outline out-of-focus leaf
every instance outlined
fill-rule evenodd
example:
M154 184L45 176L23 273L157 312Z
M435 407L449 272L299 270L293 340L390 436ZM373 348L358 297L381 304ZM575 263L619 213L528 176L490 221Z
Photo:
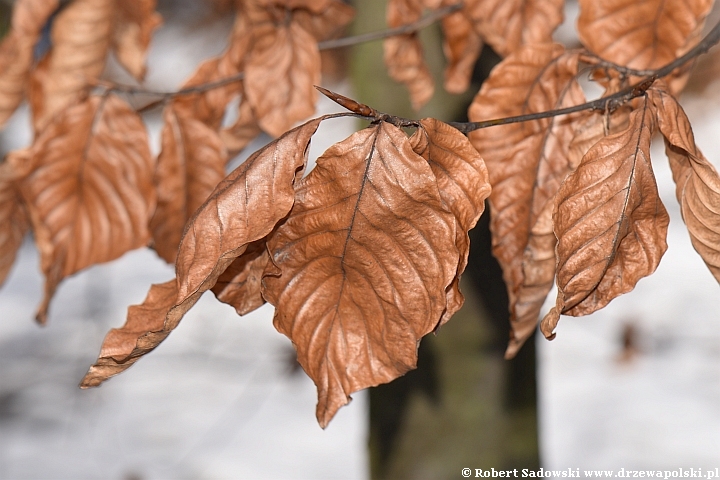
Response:
M654 112L648 100L644 97L637 109L631 113L627 130L607 136L590 149L577 169L567 177L556 197L553 219L557 239L557 274L558 294L555 306L542 321L541 328L546 337L551 338L561 313L576 316L586 315L603 307L616 297L633 289L639 279L654 272L667 247L666 238L669 217L659 197L650 159L650 141L655 128Z
M280 270L279 276L265 275L263 296L276 307L274 326L292 340L297 350L299 362L318 387L317 419L324 428L339 408L348 402L351 393L366 387L388 382L416 366L417 344L421 337L435 329L446 307L446 290L457 273L459 257L456 246L455 219L442 204L434 174L425 160L414 152L406 135L396 127L383 122L368 128L329 148L317 161L317 165L298 186L296 203L289 217L275 232L268 243L273 262Z
M320 12L314 12L305 9L301 9L293 12L293 18L298 24L315 38L318 42L338 37L342 34L345 28L353 19L356 11L349 5L338 0L332 0Z
M555 238L552 227L552 201L563 180L578 164L572 163L569 148L577 126L589 113L585 112L571 115L478 130L470 135L471 140L485 160L493 187L490 197L493 252L502 267L510 302L511 334L506 356L512 357L536 328L542 305L553 284L555 273ZM578 71L578 53L564 51L562 46L555 44L525 45L501 62L486 81L470 107L469 118L475 121L546 111L583 103L585 97L575 79Z
M154 182L157 190L157 207L150 223L155 249L160 257L170 263L174 263L185 224L192 215L205 201L218 184L225 176L225 167L228 155L221 140L216 132L199 120L178 113L172 104L164 110L164 126L162 132L162 149L158 159L158 164Z
M446 208L454 214L456 221L456 238L455 243L460 255L456 275L447 291L447 305L438 327L446 322L463 306L464 298L459 287L460 278L467 265L470 243L468 231L474 227L485 208L485 201L490 194L491 189L484 161L466 137L456 129L435 119L429 118L422 120L417 131L410 140L414 151L425 158L437 180L440 196Z
M457 94L465 92L468 88L475 64L482 50L483 44L481 37L474 29L471 21L460 11L451 14L443 18L441 22L444 36L443 49L448 62L445 71L444 87L448 92Z
M706 17L713 5L713 0L614 0L610 1L580 0L580 15L578 21L578 34L584 46L602 58L617 64L636 69L654 69L665 65L692 48L698 41ZM679 91L686 81L682 78L673 85L674 91Z
M24 168L23 164L27 164L27 151L11 153L5 161L0 164L0 285L3 284L14 262L16 254L29 227L29 218L21 196L17 188L17 183L21 176L18 170Z
M238 110L238 119L229 127L225 128L220 131L220 136L230 155L235 155L241 151L254 139L261 133L261 130L250 105L248 101L241 101Z
M684 220L687 226L693 246L701 256L715 278L720 282L720 178L717 171L696 146L690 122L677 100L664 89L652 87L649 91L650 97L656 109L659 128L666 140L666 151L677 187L676 193Z
M214 287L218 279L237 258L245 254L251 244L266 237L289 212L294 202L294 184L305 167L309 142L322 119L314 119L290 131L254 154L223 180L189 221L179 248L176 264L176 279L152 287L143 305L130 309L125 326L109 333L104 342L96 364L91 367L81 383L82 388L97 386L109 378L127 369L141 357L157 347L177 326L186 312L193 306L204 292Z
M36 318L42 323L46 322L48 305L59 282L64 278L86 267L115 259L129 250L145 246L149 239L148 222L155 204L155 196L152 181L154 163L149 150L147 133L141 119L125 102L113 96L105 98L94 97L66 109L48 125L29 150L29 173L19 185L28 208L41 258L41 267L46 278L45 295Z
M413 108L417 110L429 101L434 92L434 81L424 59L422 46L417 33L392 36L384 40L384 60L387 67L389 76L395 81L405 84L409 91ZM417 21L422 15L422 5L419 1L397 0L391 0L387 7L387 22L390 29Z
M564 0L465 0L463 10L474 25L476 30L485 42L491 45L498 54L506 56L517 50L523 45L534 45L552 42L552 33L563 21ZM455 4L455 0L443 0L447 4Z
M131 73L137 80L141 80L145 77L147 51L151 40L153 31L162 24L162 17L155 11L157 0L120 0L116 2L117 8L113 33L113 47L119 61L127 71Z
M316 40L296 22L291 21L289 25L268 22L255 25L253 31L253 47L246 58L245 75L245 93L262 129L274 136L279 136L296 122L310 116L314 112L317 93L313 86L320 82L320 56Z
M33 62L33 50L38 40L42 29L50 16L58 7L58 0L17 0L14 7L10 31L0 44L0 127L2 127L24 98L28 80Z

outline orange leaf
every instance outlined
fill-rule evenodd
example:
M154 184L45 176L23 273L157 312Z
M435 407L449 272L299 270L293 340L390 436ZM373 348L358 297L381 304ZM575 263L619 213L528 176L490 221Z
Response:
M49 303L59 282L64 278L86 267L115 259L129 250L147 245L149 237L147 224L155 202L152 175L154 164L149 150L147 133L140 117L122 100L112 96L106 98L92 97L86 101L68 108L58 115L36 140L29 152L30 172L20 184L22 194L28 206L46 280L44 298L38 313L38 321L45 323Z
M337 37L342 34L346 27L353 19L356 11L349 5L338 0L331 0L321 11L315 12L305 9L298 10L293 12L293 19L319 42Z
M14 262L16 254L29 227L29 218L21 196L17 188L17 183L21 176L16 165L26 163L28 159L26 151L11 153L0 165L0 285L3 284Z
M241 151L254 139L261 133L261 131L251 107L249 103L243 99L238 108L238 119L229 127L225 128L220 131L220 137L232 157Z
M39 38L41 30L50 16L58 7L58 0L18 0L15 4L12 17L10 31L0 44L0 128L6 122L24 98L30 71L33 64L33 50Z
M270 261L270 257L267 250L265 241L258 241L249 245L245 253L239 257L219 276L215 285L212 290L219 300L234 307L239 315L244 315L262 306L265 302L261 294L261 282L262 276Z
M491 45L494 50L503 57L517 50L523 45L534 45L552 42L552 32L563 22L564 0L465 0L464 12L474 25L476 30L485 42ZM453 4L455 0L445 0L445 4Z
M569 147L575 134L575 127L588 113L577 114L478 130L470 135L472 142L485 159L493 189L490 199L493 252L503 270L503 276L508 288L511 334L506 356L512 357L536 328L542 305L552 287L555 274L555 238L552 227L552 201L566 175L577 166L572 163ZM564 53L560 44L526 45L509 56L494 69L470 107L469 118L474 121L546 111L582 103L585 97L575 79L578 69L578 53Z
M296 203L289 217L271 237L268 246L281 275L264 277L263 296L276 307L274 326L292 340L297 350L299 362L317 386L319 399L316 415L321 426L325 427L340 407L348 402L351 393L363 388L388 382L416 366L418 340L436 327L446 307L446 290L457 273L459 257L455 244L455 218L443 206L434 175L424 159L415 153L404 133L390 124L380 122L329 148L317 161L317 165L298 186Z
M470 243L468 231L474 227L485 208L485 201L490 194L491 189L484 161L466 137L456 129L433 118L422 119L416 133L410 140L414 151L425 158L437 180L440 196L446 208L454 214L456 221L456 246L460 254L460 259L455 277L447 291L447 307L438 326L447 322L460 308L465 300L459 288L460 278L467 265Z
M155 11L156 5L156 0L119 0L116 5L118 9L115 18L115 23L113 33L113 47L121 65L138 80L142 81L145 77L147 52L152 36L153 31L162 24L162 17Z
M197 119L178 114L173 104L164 109L164 126L162 132L162 149L159 156L155 180L157 191L157 208L150 223L155 249L160 257L170 263L174 263L185 224L192 215L205 201L218 184L225 176L225 166L228 156L223 144L216 132Z
M474 29L472 23L463 12L455 12L444 17L441 23L444 37L443 50L448 62L445 71L445 88L448 92L458 94L465 92L469 86L475 64L482 50L483 44L481 37Z
M320 83L320 56L316 40L294 20L288 25L267 22L254 26L253 32L254 44L246 59L245 74L245 89L247 98L263 130L274 136L279 136L295 123L313 114L318 94L312 85Z
M567 177L556 197L553 218L557 239L557 275L558 293L556 305L542 321L541 329L548 338L552 338L560 313L576 316L586 315L603 307L616 297L633 289L639 279L654 272L667 247L666 238L669 217L659 197L650 159L650 142L655 126L653 110L647 99L643 98L640 107L631 113L628 129L604 138L589 150L576 170Z
M656 109L659 128L666 140L666 151L677 187L676 192L683 217L688 229L693 246L701 256L715 278L720 282L720 177L716 169L704 156L695 144L693 132L686 114L673 96L663 89L654 87L649 90L650 97Z
M294 201L294 183L305 167L309 143L322 118L312 120L292 130L254 154L224 179L189 221L179 248L176 266L176 280L152 286L145 303L130 309L125 326L109 333L104 342L96 364L92 366L81 383L82 388L95 386L128 368L142 356L154 349L176 328L184 315L197 301L204 292L214 287L218 279L237 258L245 254L251 244L267 236L291 209Z

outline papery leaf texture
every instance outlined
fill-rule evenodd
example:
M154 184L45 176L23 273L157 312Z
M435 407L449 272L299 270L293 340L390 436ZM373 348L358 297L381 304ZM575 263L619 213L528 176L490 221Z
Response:
M541 328L546 337L552 338L560 313L575 316L587 315L605 306L616 297L632 290L640 279L655 271L667 247L666 239L669 217L659 197L650 159L650 141L656 125L653 109L648 99L644 96L635 110L631 113L627 130L603 138L589 150L576 170L567 177L556 197L553 215L554 230L558 239L557 250L557 279L558 293L555 307L543 319Z
M164 124L162 132L162 149L158 157L158 163L154 181L157 191L157 206L150 223L155 249L159 256L169 263L174 263L185 224L192 215L205 201L218 184L225 176L225 167L228 155L218 133L199 120L177 112L172 103L164 111Z
M422 45L416 32L408 34L392 36L384 40L384 61L388 69L388 74L393 80L405 84L409 91L412 105L415 110L419 109L429 101L434 92L434 80L425 62ZM392 28L411 23L419 19L422 13L422 5L419 1L397 0L389 0L387 8L387 25Z
M33 72L31 79L30 100L36 133L42 131L57 113L85 97L90 83L98 78L103 71L111 40L115 9L115 0L75 0L59 12L53 21L51 35L52 47Z
M511 330L506 356L513 357L536 328L542 306L552 287L555 274L555 237L552 226L552 201L563 180L578 165L572 162L569 148L578 124L589 114L582 112L566 116L482 129L471 133L470 139L486 161L493 190L490 197L493 252L503 270L503 276L508 290ZM476 121L546 111L583 103L584 95L576 80L578 69L578 52L564 52L563 46L555 44L525 45L501 62L486 81L469 109L469 119Z
M305 167L310 140L322 118L310 121L288 132L251 156L221 182L188 222L180 245L176 262L176 278L165 283L152 286L144 303L129 309L125 325L108 333L103 343L97 362L91 367L81 383L82 388L97 386L109 378L125 370L160 344L177 326L186 312L193 306L204 292L214 287L219 278L233 262L244 254L256 255L255 249L247 250L253 243L266 237L289 212L294 202L294 184Z
M59 0L17 0L15 4L11 21L11 29L0 44L0 127L2 127L22 101L24 97L33 61L34 48L40 36L41 31L51 14L58 8Z
M234 307L239 315L244 315L262 306L265 302L261 292L261 281L270 260L265 240L251 243L244 254L234 260L219 277L212 290L217 299Z
M485 202L491 191L487 169L483 160L467 138L456 129L447 124L432 118L420 120L420 125L410 141L414 151L425 158L436 178L441 199L448 210L452 212L456 220L456 238L455 243L460 255L456 275L447 291L447 305L438 327L447 322L460 308L464 302L464 297L461 292L459 286L461 276L467 266L470 244L468 233L475 225L485 209Z
M116 55L122 66L138 80L143 80L145 76L147 52L154 30L162 24L162 17L155 11L157 0L120 0L116 2L117 8L113 33L113 47Z
M27 162L26 155L20 154L20 158L10 158L0 163L0 285L2 285L7 277L14 262L18 250L29 227L29 220L27 211L17 186L18 181L21 177L21 170ZM9 155L13 157L19 153Z
M263 277L263 297L276 307L274 322L276 328L291 339L296 348L299 362L318 388L317 420L324 429L340 407L349 402L349 395L360 389L388 382L416 366L418 341L437 326L446 307L446 290L457 274L459 255L456 247L455 218L443 204L433 172L423 158L414 152L406 135L395 126L383 122L371 126L330 147L317 161L317 165L297 187L296 202L288 218L271 237L268 246L280 274Z
M285 12L280 20L269 13L261 23L254 23L252 31L253 41L252 48L245 59L245 93L262 129L273 136L279 136L286 131L296 122L304 119L313 114L317 97L317 93L313 86L319 83L321 62L316 39L295 20L285 25Z
M491 45L494 50L503 57L517 50L523 45L534 45L552 42L552 33L563 21L564 0L465 0L463 10L467 17L472 21L476 30L485 42ZM445 4L453 4L455 0L445 0Z
M115 259L132 249L145 246L149 239L147 224L156 202L152 181L154 163L149 150L147 133L139 115L118 97L94 97L66 109L50 123L27 152L29 172L20 183L20 190L28 207L45 277L45 295L38 312L38 321L45 323L49 303L58 284L62 279L89 266Z
M676 185L676 194L681 207L682 216L687 226L693 247L700 255L715 278L720 282L720 177L717 171L697 147L689 120L677 100L664 88L653 88L649 90L650 97L657 111L658 126L665 139L666 151Z
M578 19L578 33L581 41L588 50L604 59L617 64L637 69L654 69L665 65L689 50L697 43L706 17L713 5L713 0L645 0L641 1L629 0L579 0L580 8L580 15Z

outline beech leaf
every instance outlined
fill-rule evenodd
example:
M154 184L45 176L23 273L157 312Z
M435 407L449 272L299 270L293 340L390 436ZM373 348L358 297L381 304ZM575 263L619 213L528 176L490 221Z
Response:
M36 140L29 150L29 174L23 178L20 188L29 210L36 241L41 257L41 267L46 278L44 298L38 312L37 320L45 324L49 303L58 284L62 279L86 267L115 259L132 249L145 246L149 239L147 224L156 202L152 181L154 163L149 150L146 130L138 114L120 99L112 96L106 98L94 97L62 111Z
M406 135L398 127L382 122L354 134L347 139L330 147L317 161L316 167L298 184L296 202L289 217L275 232L268 243L273 262L280 270L279 276L264 276L264 298L276 307L274 322L276 328L291 339L297 350L299 362L318 387L317 419L324 429L339 408L348 402L350 394L360 389L388 382L416 366L418 340L436 328L446 306L446 290L457 273L459 257L456 247L455 218L443 205L434 175L425 160L414 152Z
M567 177L557 194L553 216L554 228L557 238L557 276L558 294L555 306L542 321L541 328L546 337L551 338L561 313L576 316L587 315L603 307L616 297L633 289L639 279L654 272L667 247L666 239L669 217L660 200L650 159L650 140L655 128L654 112L647 98L642 98L640 106L630 114L628 129L604 138L590 149L577 169Z
M179 249L176 264L176 279L152 287L145 302L137 307L129 309L126 325L110 332L103 343L97 362L91 367L81 383L82 388L97 386L109 378L127 369L141 357L155 348L176 328L184 315L197 301L204 292L214 287L218 279L237 258L244 254L251 244L267 236L288 213L294 202L294 183L305 167L310 140L322 118L310 121L290 131L254 154L223 180L188 222Z
M508 288L511 331L506 357L512 358L536 328L544 301L552 287L555 274L555 238L552 225L552 201L566 175L575 168L569 149L576 127L589 114L583 112L566 116L495 127L471 133L470 138L485 159L493 189L490 199L493 252L503 270L503 277ZM469 118L475 121L546 111L583 103L585 98L575 78L578 71L578 53L565 51L562 46L555 44L525 45L501 62L486 81L470 107Z
M54 19L51 33L52 47L46 56L35 69L31 78L31 105L36 133L41 131L58 112L84 98L87 94L88 85L103 72L111 38L116 0L75 0L60 11Z
M0 164L0 285L3 284L14 262L18 250L29 227L29 220L27 211L17 187L17 183L21 177L17 165L21 170L27 162L27 155L26 151L11 153L5 161Z
M648 91L657 111L658 126L665 139L666 151L677 187L676 192L683 218L687 226L693 246L701 256L715 278L720 282L720 177L716 169L704 156L695 143L691 125L684 111L675 98L663 89L653 87Z
M215 285L212 289L217 299L234 307L239 315L244 315L262 306L265 302L261 292L261 279L270 261L270 257L266 247L266 241L258 241L249 245L245 253L239 257L219 276Z
M157 191L157 207L150 223L155 249L160 257L170 263L174 263L185 224L192 215L205 201L218 184L225 176L225 166L228 156L223 143L216 132L199 120L178 114L172 104L164 110L164 126L162 132L162 149L159 156L155 180Z
M121 65L138 80L142 81L145 77L147 52L152 36L153 31L162 24L162 17L155 11L157 0L121 0L116 2L117 8L113 33L113 48Z
M458 94L465 92L469 86L475 64L482 50L483 42L479 34L474 29L472 23L461 10L444 17L441 23L443 31L443 50L448 63L445 70L444 79L444 87L448 92Z
M474 227L485 208L485 201L490 194L491 189L485 164L483 160L467 138L456 129L447 124L432 118L422 119L417 131L410 140L414 151L425 158L437 180L440 196L447 209L452 212L456 220L456 238L455 243L460 255L456 275L447 291L447 305L438 327L447 322L460 308L464 302L464 297L461 292L459 286L461 276L467 266L470 243L468 232Z

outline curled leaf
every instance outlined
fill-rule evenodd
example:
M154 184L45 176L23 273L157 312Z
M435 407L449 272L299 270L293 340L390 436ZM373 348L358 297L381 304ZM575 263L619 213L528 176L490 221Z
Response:
M212 289L217 299L234 307L239 315L244 315L262 306L265 302L261 292L261 282L262 276L270 261L270 257L266 247L265 241L258 241L249 245L245 253L239 257L219 276L215 285Z
M446 290L457 273L459 256L456 248L455 219L442 203L434 175L425 160L414 152L405 134L395 126L382 122L357 133L328 149L317 161L317 165L298 186L296 203L289 217L275 232L268 243L273 262L280 270L279 276L265 275L263 296L276 307L274 326L292 340L297 350L298 360L318 388L317 420L324 428L339 408L348 402L351 392L390 381L416 366L418 340L436 327L446 307Z
M483 44L481 37L474 29L472 22L460 11L446 16L441 21L443 32L443 50L448 63L445 70L444 78L444 87L448 92L458 94L465 92L469 86L475 64L482 50Z
M467 265L470 243L468 233L476 224L485 207L485 201L490 194L491 189L485 164L477 151L463 134L449 125L432 118L422 119L417 131L410 140L414 151L425 158L436 178L441 199L448 210L452 212L456 220L456 236L455 243L460 255L455 277L447 290L447 306L438 326L447 322L463 305L464 299L459 287L460 279Z
M204 292L214 287L218 279L237 258L245 254L251 244L267 236L291 209L294 201L294 183L306 165L309 142L322 119L314 119L290 131L254 154L223 180L189 221L179 248L176 264L176 279L152 287L145 302L138 307L129 309L126 323L122 328L111 331L105 339L97 361L89 370L81 383L82 388L97 386L109 378L127 369L141 357L157 347L177 326L186 312L193 306Z
M147 52L152 36L153 31L162 24L162 17L155 11L157 0L122 0L117 2L117 11L115 17L115 23L113 31L113 47L119 61L127 71L131 73L136 79L141 81L145 78Z
M46 321L48 305L59 282L64 278L86 267L115 259L130 250L146 245L149 239L147 224L155 204L155 196L152 181L154 163L149 150L146 130L138 114L120 99L111 96L106 98L94 97L66 109L48 125L29 150L29 173L19 185L28 207L41 259L41 267L46 278L45 295L37 317L42 324Z
M657 112L657 121L666 143L666 151L676 185L676 194L681 207L682 216L687 226L693 246L701 256L715 278L720 282L720 177L714 166L708 161L697 147L689 120L677 100L664 89L652 88L649 93Z
M591 313L603 307L616 297L633 289L639 279L652 273L656 268L667 247L666 238L669 217L659 197L650 159L650 142L655 126L653 109L644 97L640 106L630 114L628 129L604 138L589 150L576 170L568 176L557 194L553 216L554 228L557 238L557 277L558 293L556 305L542 321L541 328L546 337L551 338L560 314L579 316Z

